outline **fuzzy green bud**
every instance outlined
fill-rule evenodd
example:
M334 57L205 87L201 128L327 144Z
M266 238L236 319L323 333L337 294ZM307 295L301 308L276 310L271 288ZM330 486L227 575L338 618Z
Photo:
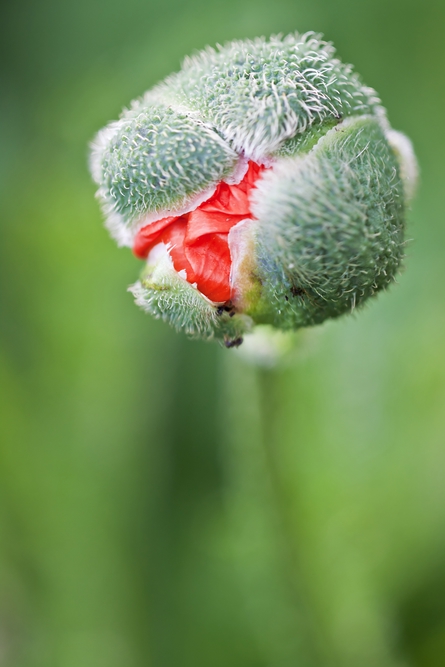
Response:
M139 306L193 336L221 339L228 346L237 345L259 323L287 331L315 324L355 309L393 281L403 258L405 215L416 181L416 163L409 139L391 129L374 90L364 86L351 67L338 61L331 45L312 34L232 42L215 50L209 48L186 60L181 70L152 89L99 134L92 146L92 170L110 231L120 244L129 246L147 260L140 279L132 289Z

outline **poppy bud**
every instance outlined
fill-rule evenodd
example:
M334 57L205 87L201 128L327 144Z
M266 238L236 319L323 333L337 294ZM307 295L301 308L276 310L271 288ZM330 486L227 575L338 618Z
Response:
M416 163L409 139L391 129L374 90L364 86L350 66L339 62L331 45L311 34L231 42L215 50L208 48L185 61L180 71L170 76L125 110L120 119L99 132L92 146L91 167L110 232L121 245L131 246L136 256L146 261L140 279L131 289L140 307L193 336L220 339L231 348L259 323L290 331L352 311L393 281L404 255L404 224L407 205L416 183Z

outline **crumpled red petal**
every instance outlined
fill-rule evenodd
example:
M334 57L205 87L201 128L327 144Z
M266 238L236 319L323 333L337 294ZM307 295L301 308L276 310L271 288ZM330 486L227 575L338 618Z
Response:
M197 289L214 302L225 302L230 300L231 294L230 281L231 259L228 243L228 234L223 234L214 233L201 236L192 244L184 246L187 259L192 267L194 274L191 280L188 276L188 281L197 284Z
M250 209L250 193L265 167L249 162L248 169L242 181L236 185L231 185L221 181L213 195L193 211L178 217L167 217L145 226L135 236L133 251L136 256L142 259L146 258L152 248L162 241L168 246L174 267L178 272L185 270L188 283L195 284L199 291L212 301L222 303L229 301L231 297L230 277L231 257L228 242L228 234L231 228L242 220L253 218Z
M139 230L135 237L133 247L133 252L135 256L141 259L145 259L148 255L149 251L160 241L160 236L166 227L167 227L177 220L178 220L178 216L173 216L161 219L146 226Z

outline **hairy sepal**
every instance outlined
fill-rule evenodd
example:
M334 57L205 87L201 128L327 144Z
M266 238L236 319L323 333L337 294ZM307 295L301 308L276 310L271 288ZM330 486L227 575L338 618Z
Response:
M328 132L309 153L297 158L279 160L272 171L266 173L258 183L252 210L258 219L257 240L258 273L262 284L263 296L273 309L273 325L283 328L295 328L319 323L329 317L335 317L353 310L394 280L404 254L404 230L405 198L399 163L385 136L385 130L378 119L371 117L350 118Z
M237 343L245 333L252 330L253 322L249 317L224 308L210 301L174 269L171 259L166 248L164 252L157 252L153 264L149 258L139 281L132 285L129 290L135 298L136 304L156 318L167 322L177 330L183 331L189 336L207 340L212 339L217 339L227 346Z
M363 85L351 66L343 63L335 57L335 48L315 33L300 35L296 33L285 37L273 36L268 40L263 38L231 42L216 49L208 48L185 60L181 71L169 77L155 89L155 94L167 99L173 104L186 106L215 127L235 150L245 154L255 162L278 150L283 141L305 132L313 125L320 125L353 115L370 114L384 116L384 111L374 90Z
M108 220L107 226L121 244L129 244L143 219L151 214L151 219L195 207L204 192L209 196L216 184L234 171L240 158L221 137L218 133L191 114L158 103L138 111L132 110L100 133L94 142L91 163L92 173L99 186L98 195Z

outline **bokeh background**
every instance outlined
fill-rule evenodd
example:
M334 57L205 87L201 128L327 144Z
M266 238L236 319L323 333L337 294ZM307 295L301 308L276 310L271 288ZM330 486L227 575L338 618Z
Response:
M440 0L165 0L11 0L2 3L1 33L2 71L0 115L1 286L0 427L0 663L1 667L439 667L445 665L445 131L445 4ZM319 30L380 94L393 126L411 136L421 165L421 186L409 218L406 269L395 286L358 314L302 333L294 363L275 371L257 371L217 345L190 341L137 310L125 288L135 280L141 266L128 250L118 250L105 231L87 167L87 144L99 128L118 115L123 105L178 67L183 56L210 43L293 30Z

